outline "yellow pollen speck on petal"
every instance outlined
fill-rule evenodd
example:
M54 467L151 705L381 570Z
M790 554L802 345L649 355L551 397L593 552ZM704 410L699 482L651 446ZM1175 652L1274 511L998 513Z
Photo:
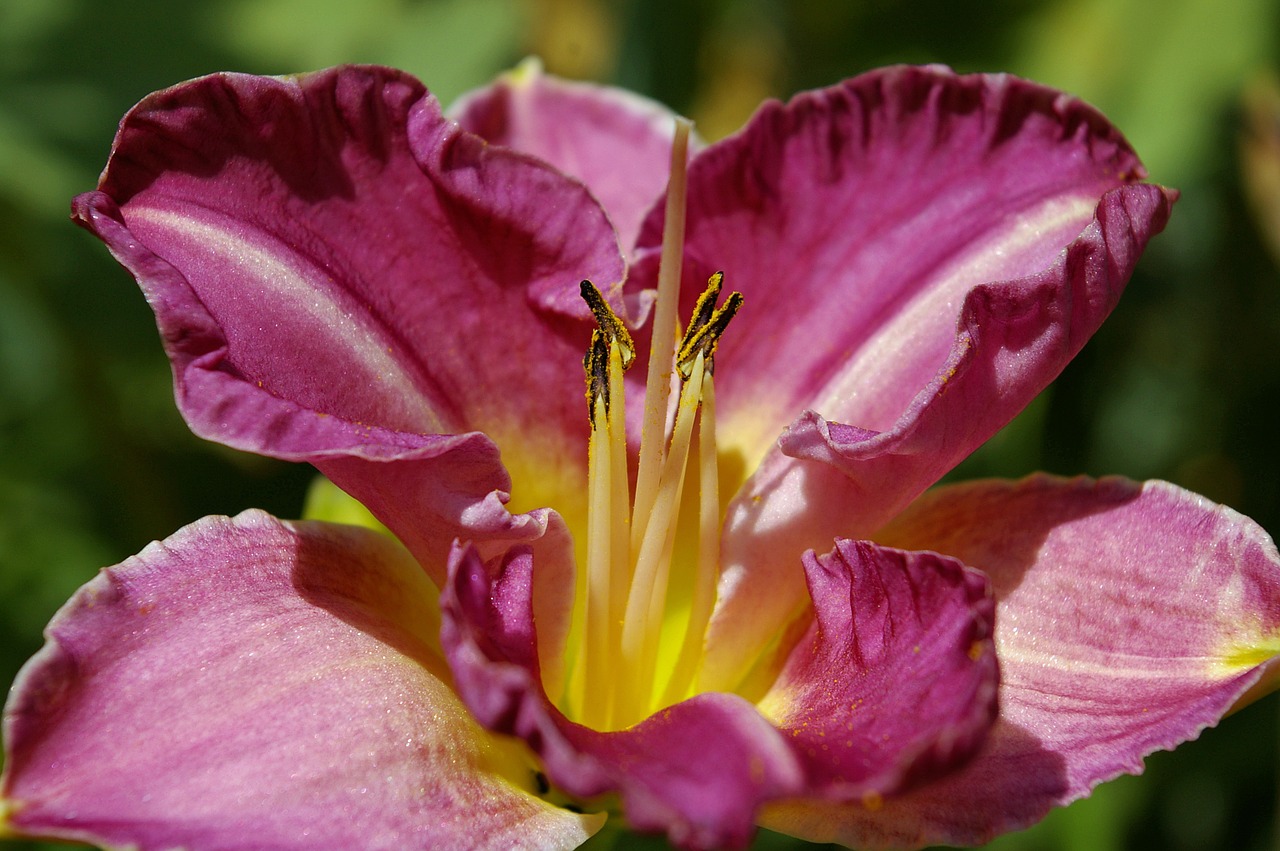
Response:
M975 662L982 658L985 652L985 643L982 641L974 641L971 645L968 651L968 655L971 660Z
M861 798L861 803L866 810L873 812L880 810L883 805L883 796L877 791L871 790L863 794Z

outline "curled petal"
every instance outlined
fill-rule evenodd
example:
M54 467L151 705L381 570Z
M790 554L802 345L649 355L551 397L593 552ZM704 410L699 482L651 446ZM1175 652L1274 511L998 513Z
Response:
M455 507L431 504L437 490L474 501L513 488L494 451L475 436L440 440L434 434L482 431L504 447L506 464L535 505L548 466L585 481L579 450L585 439L579 363L590 331L576 282L592 276L613 294L623 275L622 261L609 219L583 186L528 156L487 144L441 116L437 103L416 80L388 69L346 67L286 80L221 73L151 95L125 116L98 190L75 199L74 218L101 238L138 280L153 307L173 367L179 408L197 434L248 451L313 463L367 505L420 555L444 553L455 533L480 541L489 534L484 523L452 529L426 549L389 505L440 516L456 514ZM410 491L386 461L431 459ZM510 439L525 430L541 435L539 442Z
M666 186L675 114L661 104L622 89L566 80L543 74L536 62L529 61L489 86L463 96L450 107L449 114L465 128L491 142L537 156L586 184L603 206L617 230L620 244L628 251L635 243L643 217Z
M441 593L442 639L460 696L479 721L489 729L521 737L538 753L552 782L567 793L584 799L615 791L621 798L629 825L643 831L665 831L673 843L686 848L743 847L753 834L756 811L764 801L800 791L802 770L785 738L746 700L729 694L703 694L659 711L631 729L602 733L569 721L549 700L540 680L535 648L537 640L529 599L534 557L521 548L485 564L471 546L454 550L449 583Z
M961 772L887 803L879 813L832 813L801 806L778 809L767 823L808 838L837 840L860 847L896 847L937 843L973 844L1039 820L1051 807L1069 803L1118 773L1140 773L1145 755L1193 739L1249 694L1276 686L1275 658L1280 649L1280 556L1268 536L1249 519L1166 483L1137 484L1117 479L1069 481L1039 475L1017 483L981 482L938 489L926 495L883 532L882 539L897 545L932 548L955 555L989 573L998 600L996 645L1001 667L1000 721L983 751Z
M837 423L811 411L802 416L783 433L780 446L785 455L828 463L846 474L869 504L858 519L860 529L876 529L1010 420L1073 358L1114 306L1148 239L1164 225L1171 201L1160 187L1138 184L1106 193L1094 211L1094 219L1047 268L1025 278L975 287L965 295L947 361L927 381L894 425L883 433Z
M485 734L456 699L437 643L434 590L409 554L389 537L363 529L318 523L285 524L259 511L232 518L206 518L101 575L84 587L50 623L47 646L23 669L4 714L7 763L1 788L10 828L23 834L69 838L120 847L237 849L286 848L573 848L593 832L600 820L554 808L531 793L536 778L526 753Z
M1142 182L1143 167L1118 131L1093 109L1060 93L1005 76L958 76L933 67L882 70L761 110L741 134L709 148L691 165L688 254L686 275L719 267L746 301L716 356L723 448L756 472L728 511L728 522L741 528L786 528L801 548L824 548L834 536L866 538L1011 419L1063 369L1114 307L1144 247L1166 224L1174 193ZM767 549L745 542L725 568L729 591L713 621L709 652L720 683L732 682L760 651L758 636L774 636L802 603L805 589L795 572L757 557ZM804 474L806 490L842 508L838 511L806 512L790 458L819 462L843 477ZM640 242L651 245L659 218L648 220ZM769 444L784 427L780 458ZM646 256L636 275L652 273Z
M835 551L825 556L805 555L805 567L815 615L807 635L796 645L773 688L760 704L764 713L788 735L808 774L807 798L876 803L964 763L980 747L996 717L999 674L992 637L995 604L984 576L952 559L932 553L913 553L879 547L869 542L838 541Z

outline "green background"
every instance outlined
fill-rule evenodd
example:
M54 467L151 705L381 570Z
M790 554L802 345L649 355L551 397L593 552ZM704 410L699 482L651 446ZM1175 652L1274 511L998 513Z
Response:
M1280 9L1268 0L1062 0L1055 2L688 0L606 3L583 0L222 0L182 4L158 0L0 0L0 682L7 683L41 643L41 629L59 605L102 565L113 564L200 516L259 506L286 517L299 514L309 470L234 453L191 437L173 407L169 374L147 305L99 243L68 223L68 199L94 186L120 115L148 92L218 69L277 74L355 61L393 64L419 75L445 103L530 54L540 54L550 72L624 84L692 115L710 138L733 131L763 96L786 96L889 62L942 62L964 71L1010 71L1071 91L1096 104L1128 134L1155 178L1184 192L1167 232L1152 244L1115 315L1055 385L956 474L1019 476L1033 470L1166 478L1228 504L1280 532L1280 455L1275 440L1280 401L1280 225L1253 215L1251 191L1280 205L1280 190L1243 167L1244 92L1278 64ZM1027 832L996 841L998 849L1269 848L1277 846L1278 699L1272 696L1175 752L1153 756L1143 777L1120 779ZM596 847L662 847L658 841L611 833L596 839ZM792 848L804 844L764 833L759 848ZM1266 125L1280 137L1280 116Z

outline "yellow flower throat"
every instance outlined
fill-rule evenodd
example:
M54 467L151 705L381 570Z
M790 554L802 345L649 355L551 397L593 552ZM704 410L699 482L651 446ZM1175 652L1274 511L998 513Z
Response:
M715 599L719 560L720 508L715 430L714 354L719 338L743 301L736 291L718 305L723 275L713 274L682 335L676 336L676 314L682 258L686 188L685 169L690 124L680 119L675 129L666 213L634 502L628 477L623 374L635 361L636 349L624 325L590 281L581 282L582 295L599 323L584 361L590 422L585 596L576 603L583 638L570 671L570 703L578 720L597 729L621 729L642 720L655 710L689 695L702 659L704 638ZM665 629L672 629L667 594L686 472L695 446L698 484L697 541L692 592L681 636L660 664L659 643ZM668 415L672 390L678 393L673 417ZM666 340L672 341L669 353L662 350Z

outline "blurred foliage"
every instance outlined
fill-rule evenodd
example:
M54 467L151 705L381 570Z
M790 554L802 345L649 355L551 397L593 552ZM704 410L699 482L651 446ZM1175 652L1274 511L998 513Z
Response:
M421 76L445 103L530 53L540 54L551 72L624 84L691 113L709 138L732 132L761 99L828 83L885 62L942 62L963 70L1007 70L1069 90L1096 104L1128 133L1157 179L1184 191L1169 230L1152 245L1115 316L1053 387L955 474L1020 476L1031 470L1166 478L1233 506L1280 532L1280 285L1275 210L1280 208L1280 121L1266 83L1280 54L1280 10L1272 0L994 0L966 5L947 0L634 0L609 4L598 0L215 0L184 5L158 0L2 0L0 9L0 419L0 680L8 681L39 645L41 628L60 604L101 565L114 563L202 515L259 506L285 516L299 515L311 474L305 469L232 453L191 437L173 407L167 369L147 306L99 244L66 222L69 196L93 186L120 116L147 92L217 69L280 74L353 61L393 64ZM1243 711L1196 742L1151 758L1144 776L1118 780L1031 830L993 843L995 849L1270 848L1276 843L1278 700L1273 697ZM595 847L662 847L658 841L610 832ZM759 848L800 847L787 838L764 834Z
M1280 264L1280 75L1271 69L1257 73L1250 82L1244 95L1245 127L1241 141L1241 170L1245 193L1252 203L1259 227L1276 261Z

